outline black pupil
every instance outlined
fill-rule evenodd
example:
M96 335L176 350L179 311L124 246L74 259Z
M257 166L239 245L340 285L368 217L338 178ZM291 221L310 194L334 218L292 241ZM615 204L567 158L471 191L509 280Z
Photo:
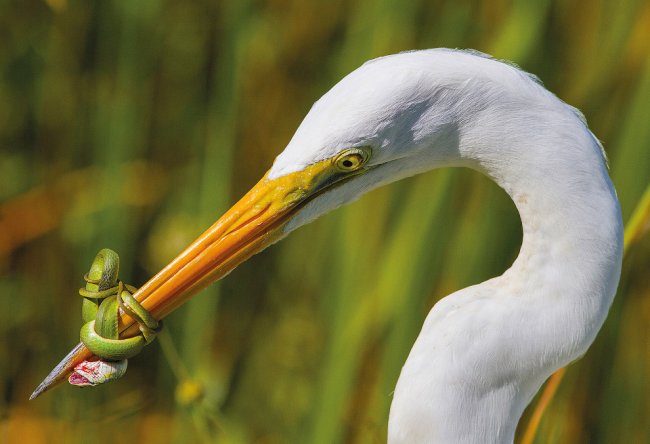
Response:
M347 159L344 159L342 163L344 167L349 168L353 166L353 162L351 160Z

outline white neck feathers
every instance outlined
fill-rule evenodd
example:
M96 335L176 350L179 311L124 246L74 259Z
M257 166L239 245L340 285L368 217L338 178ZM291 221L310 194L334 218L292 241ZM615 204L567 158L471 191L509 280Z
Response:
M474 118L498 121L460 127L459 162L489 175L510 195L519 211L523 227L523 241L518 259L503 275L476 286L459 291L441 300L431 311L403 369L394 396L389 425L389 442L397 443L511 443L519 417L544 380L554 371L584 354L603 323L617 287L622 256L622 224L619 206L597 141L572 109L549 94L549 103L531 103L513 115L511 102L508 114L497 108L479 110ZM527 125L527 132L518 131L520 125ZM522 139L523 134L536 136Z

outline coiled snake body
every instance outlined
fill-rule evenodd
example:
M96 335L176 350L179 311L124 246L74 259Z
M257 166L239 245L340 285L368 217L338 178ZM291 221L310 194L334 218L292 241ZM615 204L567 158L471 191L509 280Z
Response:
M118 280L119 266L119 255L110 249L102 249L96 256L88 273L84 277L87 285L78 292L83 297L82 310L82 319L84 323L80 331L80 338L86 347L100 359L99 361L85 361L78 365L69 379L70 383L76 385L95 385L120 378L126 371L128 358L135 356L148 344L154 340L156 333L160 331L162 323L156 320L132 295L137 289ZM120 339L118 325L120 309L135 320L139 325L141 334L130 338Z

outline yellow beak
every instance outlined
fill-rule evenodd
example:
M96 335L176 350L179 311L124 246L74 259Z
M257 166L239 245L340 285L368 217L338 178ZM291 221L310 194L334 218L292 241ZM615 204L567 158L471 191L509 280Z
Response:
M157 319L162 319L208 285L223 277L248 258L285 236L283 226L314 196L327 189L332 185L350 176L335 168L335 159L328 159L308 166L304 170L273 179L268 179L267 175L213 225L171 262L137 291L133 296ZM32 399L52 387L65 380L76 366L83 361L93 359L93 355L83 344L79 344L69 353L32 394ZM122 312L119 323L122 338L139 334L137 322Z

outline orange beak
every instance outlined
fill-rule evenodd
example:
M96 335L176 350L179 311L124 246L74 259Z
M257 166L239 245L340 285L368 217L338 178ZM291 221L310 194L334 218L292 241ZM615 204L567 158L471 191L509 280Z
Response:
M266 176L212 226L177 257L137 291L134 296L155 318L162 319L208 285L223 277L251 256L284 237L284 226L311 198L348 176L343 174L334 167L335 159L327 159L307 167L303 170L270 180ZM78 363L95 358L83 344L78 344L47 377L32 394L32 399L66 379ZM138 326L132 318L122 312L120 319L121 337L130 337L139 333Z

